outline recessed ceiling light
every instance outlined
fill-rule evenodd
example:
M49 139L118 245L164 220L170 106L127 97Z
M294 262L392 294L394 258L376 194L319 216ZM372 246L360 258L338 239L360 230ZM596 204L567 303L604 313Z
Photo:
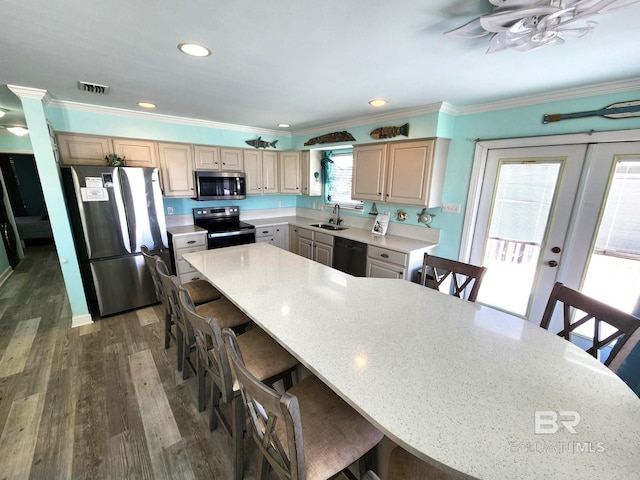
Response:
M386 105L388 102L386 100L382 99L375 99L368 102L371 106L378 107L380 107Z
M156 108L156 105L152 103L148 102L138 102L137 105L143 108L151 109Z
M208 48L198 44L192 43L180 43L177 48L182 52L188 55L198 57L205 57L211 55L211 51Z
M278 127L285 128L289 128L290 126L289 124L285 123L280 123L279 122Z
M20 126L17 126L13 127L6 127L7 131L8 131L17 136L23 136L28 134L29 133L28 129Z
M0 118L2 118L7 112L8 114L8 110L3 108L0 108Z

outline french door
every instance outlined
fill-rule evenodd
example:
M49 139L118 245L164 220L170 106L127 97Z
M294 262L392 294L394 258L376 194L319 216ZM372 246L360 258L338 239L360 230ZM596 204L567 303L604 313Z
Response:
M533 146L517 148L489 148L475 171L479 186L476 196L472 194L468 217L475 220L467 224L470 231L462 245L467 245L467 261L489 267L477 301L538 323L554 282L559 281L625 311L638 314L640 305L640 141L581 144L570 137L574 144L555 146ZM561 330L560 326L552 321L551 330Z

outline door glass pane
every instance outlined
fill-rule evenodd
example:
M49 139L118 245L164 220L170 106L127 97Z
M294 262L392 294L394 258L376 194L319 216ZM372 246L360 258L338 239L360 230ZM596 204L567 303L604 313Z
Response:
M561 166L561 161L524 161L514 162L501 162L496 185L482 265L488 268L484 278L477 301L521 316L525 316L529 307L532 287L536 278L536 269L548 224Z
M618 161L609 191L593 251L590 257L584 282L581 292L629 313L633 313L638 302L640 291L640 159Z

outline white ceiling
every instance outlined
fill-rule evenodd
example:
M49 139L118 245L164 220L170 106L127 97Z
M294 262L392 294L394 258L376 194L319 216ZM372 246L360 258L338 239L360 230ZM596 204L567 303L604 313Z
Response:
M192 0L185 2L163 0L94 2L85 0L4 0L0 17L0 83L45 89L53 100L138 110L137 101L157 103L156 113L271 129L285 121L296 131L394 110L445 102L461 107L571 88L640 77L640 4L598 18L598 28L583 38L529 52L508 51L487 55L488 37L471 40L444 37L443 33L491 10L487 0L456 0L448 2L423 0L304 0L250 1ZM214 54L206 58L189 58L177 50L178 42L192 41L208 46ZM107 85L112 89L107 96L99 96L78 90L78 80ZM19 105L5 87L0 87L0 107L11 109ZM366 103L376 97L387 98L388 106L375 110ZM0 124L14 119L10 114Z

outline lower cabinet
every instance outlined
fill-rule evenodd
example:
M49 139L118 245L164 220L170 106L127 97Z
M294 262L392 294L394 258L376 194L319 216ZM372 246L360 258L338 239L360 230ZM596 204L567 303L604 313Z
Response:
M202 232L183 234L170 236L170 243L173 256L174 270L181 283L202 279L200 273L181 257L185 254L197 251L202 251L207 249L207 232Z
M285 250L289 250L289 226L285 224L283 225L277 225L273 228L275 228L275 244L276 246Z
M289 226L285 224L283 225L279 225L263 227L256 227L256 242L264 242L269 243L285 250L289 250L290 239L289 238Z
M269 243L275 246L275 241L274 226L269 226L267 227L256 227L256 243Z
M367 277L406 279L407 277L408 255L395 251L370 245L367 250Z
M333 246L334 236L320 232L316 232L308 229L297 227L297 253L302 256L328 266L332 267L333 261Z

